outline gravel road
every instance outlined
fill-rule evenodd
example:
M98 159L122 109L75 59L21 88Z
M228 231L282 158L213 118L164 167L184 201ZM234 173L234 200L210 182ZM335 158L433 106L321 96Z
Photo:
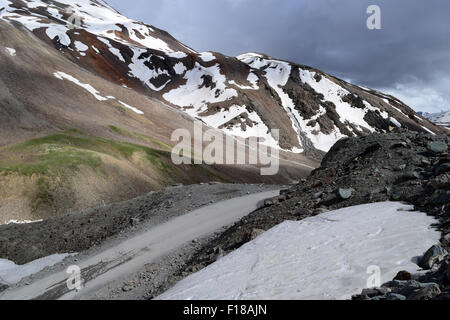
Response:
M121 233L114 237L74 257L67 258L63 263L45 270L39 274L25 279L2 293L0 299L107 299L116 298L123 299L127 298L138 299L148 298L148 293L159 284L158 279L165 276L170 275L169 267L180 266L185 262L183 257L189 258L198 243L213 236L251 212L262 206L265 199L278 195L280 186L264 186L232 185L215 184L206 186L176 187L171 190L178 194L183 189L191 188L188 192L198 188L206 190L224 198L234 194L234 198L203 206L190 212L161 220L149 219L137 227ZM80 267L84 285L82 290L78 292L69 292L66 283L68 276L66 272L68 265L76 265ZM153 275L154 281L129 281L147 269L158 265L157 276ZM253 193L242 197L242 193ZM264 191L256 193L259 189Z

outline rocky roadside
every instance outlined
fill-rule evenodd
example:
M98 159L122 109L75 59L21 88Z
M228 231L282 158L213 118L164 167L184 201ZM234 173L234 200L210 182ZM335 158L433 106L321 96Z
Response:
M281 196L266 201L265 207L254 212L237 223L211 242L207 244L192 257L178 273L168 278L167 282L152 294L158 295L186 276L199 270L214 262L219 255L231 252L257 236L261 233L286 220L299 220L328 211L361 204L388 201L402 201L413 204L416 209L434 216L440 221L438 227L442 233L441 247L449 252L450 222L450 157L448 150L450 139L447 135L438 136L397 129L390 133L369 135L364 137L344 139L335 144L322 161L321 167L312 172L308 178L282 192ZM413 285L422 286L432 280L433 288L440 287L430 298L437 299L448 298L449 286L448 278L441 277L446 272L440 270L415 278ZM397 280L392 285L404 285ZM424 296L417 295L411 297L417 299ZM446 269L447 261L441 267ZM399 290L391 290L393 294Z
M384 284L379 288L373 288L365 289L358 295L352 297L353 300L428 300L436 299L437 300L450 300L450 256L447 250L438 244L429 249L420 260L419 265L423 270L431 270L424 274L412 274L406 271L400 271L394 279Z

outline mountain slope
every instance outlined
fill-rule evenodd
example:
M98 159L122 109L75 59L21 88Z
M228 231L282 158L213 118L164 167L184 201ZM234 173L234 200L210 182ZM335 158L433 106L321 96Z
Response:
M129 19L121 15L102 1L80 0L75 3L68 0L44 1L0 0L2 19L24 25L41 39L56 46L69 59L104 78L165 102L227 133L241 137L257 136L268 145L292 152L304 152L308 155L318 158L342 137L362 135L373 132L386 132L391 127L400 126L423 132L441 132L442 130L416 114L413 110L395 98L375 91L350 84L312 68L279 60L263 55L250 53L234 58L211 52L199 53L187 47L162 30ZM270 129L281 129L279 142L269 133ZM79 20L79 27L70 24Z
M72 211L129 199L180 182L187 184L214 181L254 183L286 183L308 173L316 163L305 158L298 157L288 162L282 160L279 176L267 177L260 176L259 166L244 165L238 166L175 165L171 159L171 151L174 143L170 140L172 132L180 127L193 131L193 118L148 96L106 80L92 72L82 68L55 49L53 43L46 43L20 24L12 24L0 19L0 224L13 220L35 220Z

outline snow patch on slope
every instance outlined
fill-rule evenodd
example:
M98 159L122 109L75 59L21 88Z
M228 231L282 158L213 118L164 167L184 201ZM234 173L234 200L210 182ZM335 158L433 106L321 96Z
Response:
M16 50L12 48L7 47L5 48L7 52L8 52L10 56L16 56Z
M246 139L247 138L255 137L259 138L259 142L264 145L277 149L281 149L278 143L271 134L268 127L264 123L258 114L254 111L250 112L247 110L245 105L243 106L234 105L226 110L222 109L214 114L200 118L208 125L214 128L218 128L245 113L248 113L248 119L252 122L252 126L246 125L245 130L242 130L240 123L232 126L221 129L224 133Z
M368 277L367 268L373 265L380 266L383 283L390 280L401 270L415 272L420 268L411 261L440 240L440 233L430 227L437 221L423 213L413 211L413 206L392 202L384 202L346 208L330 212L296 222L288 221L277 226L213 264L181 281L171 289L157 298L162 300L166 299L195 300L223 299L230 300L277 299L295 300L312 299L316 300L347 299L356 294L366 287Z
M133 44L137 44L143 47L168 52L174 51L167 43L156 36L154 29L142 23L134 21L120 14L109 6L105 4L89 0L59 0L53 3L42 0L32 0L24 1L25 9L29 9L29 15L25 14L18 15L14 12L15 8L11 6L12 1L6 0L0 0L0 8L6 7L0 14L0 18L19 22L23 24L31 31L40 28L46 28L46 32L50 39L54 39L57 35L62 45L69 46L71 42L67 33L72 26L69 22L79 21L84 29L93 34L123 43L127 45L132 43L116 35L115 31L122 31L122 26L126 29L129 37ZM42 8L46 9L48 16L32 12L32 9ZM66 17L76 17L73 20L66 21L61 13L67 13ZM68 6L64 9L61 8L58 3Z
M225 84L226 78L220 71L220 66L217 64L211 67L205 67L196 62L195 66L193 69L186 72L184 78L187 80L185 85L182 85L164 94L163 98L169 102L185 109L188 114L195 117L200 113L206 111L208 103L214 103L226 101L238 95L236 89L228 88ZM210 78L215 87L205 85L206 77Z
M259 79L257 75L255 73L251 72L249 72L249 76L248 74L247 81L252 85L248 86L247 86L236 83L236 81L232 80L228 81L228 83L234 85L243 90L258 90L259 88L258 83Z
M100 95L98 91L94 88L91 85L82 83L77 79L63 72L55 72L54 75L57 78L61 80L67 80L72 82L81 87L93 95L96 99L100 101L104 101L108 100L108 99Z
M160 68L153 66L153 69L149 68L146 64L148 64L153 55L151 53L148 58L143 58L142 55L147 50L135 47L132 48L134 53L131 64L129 66L130 71L129 75L137 78L151 89L155 91L161 91L171 80L169 72ZM158 87L151 81L163 75L167 76L168 80L160 86Z
M65 258L75 254L55 254L28 263L24 265L17 265L13 262L5 259L0 259L0 279L11 285L20 282L20 280L24 278L37 273L41 271L46 267L50 267L64 260Z
M202 52L204 53L200 53L199 56L204 62L210 62L215 60L217 58L210 52Z
M119 101L120 104L126 108L127 108L135 112L136 113L141 115L145 113L140 110L125 103L121 101Z

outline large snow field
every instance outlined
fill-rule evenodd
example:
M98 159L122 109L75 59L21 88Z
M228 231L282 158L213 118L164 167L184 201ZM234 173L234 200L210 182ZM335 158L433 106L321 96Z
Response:
M438 221L424 213L412 211L414 207L396 202L384 202L346 208L326 213L297 222L287 221L275 227L199 272L187 277L157 299L191 299L195 300L224 299L240 299L244 300L263 299L311 299L316 300L347 299L367 287L368 279L372 276L368 272L369 266L378 266L381 271L381 283L389 281L401 270L416 272L419 268L414 261L430 247L439 241L440 233L430 226Z

